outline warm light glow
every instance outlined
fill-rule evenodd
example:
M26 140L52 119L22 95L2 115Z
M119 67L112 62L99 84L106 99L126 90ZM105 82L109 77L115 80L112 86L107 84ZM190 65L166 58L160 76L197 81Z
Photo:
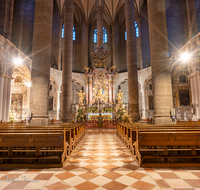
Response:
M181 57L181 61L186 62L190 60L191 55L188 53L186 52L182 54Z
M14 62L16 65L21 65L23 63L22 59L18 58L16 58L15 57Z
M30 81L29 83L25 83L25 84L27 87L31 87L32 85Z

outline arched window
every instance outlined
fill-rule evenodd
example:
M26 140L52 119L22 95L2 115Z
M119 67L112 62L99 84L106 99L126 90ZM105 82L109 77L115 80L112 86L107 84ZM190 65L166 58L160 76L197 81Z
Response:
M95 29L94 32L94 43L97 43L97 29Z
M73 27L73 41L77 40L76 39L76 34L74 26Z
M137 37L139 37L139 28L137 22L135 22L136 36ZM125 30L125 40L127 40L127 32Z
M106 43L107 43L107 32L105 28L103 26L103 42Z
M139 37L139 28L137 22L135 22L136 35L136 37Z
M106 43L108 42L107 33L106 29L103 27L103 42ZM97 29L95 29L94 32L94 43L97 43Z
M74 26L73 27L73 41L77 40L76 39L76 34ZM64 24L62 27L62 38L64 38Z
M62 27L62 38L64 38L64 24Z

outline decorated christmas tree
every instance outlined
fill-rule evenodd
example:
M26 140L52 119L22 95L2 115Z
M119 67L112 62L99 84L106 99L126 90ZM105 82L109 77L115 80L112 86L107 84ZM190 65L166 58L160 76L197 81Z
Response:
M85 110L84 106L79 106L78 110L76 114L76 122L81 123L85 122L85 118L84 120L85 116Z
M123 117L125 113L124 109L122 104L118 104L116 112L116 120L122 122L123 121Z

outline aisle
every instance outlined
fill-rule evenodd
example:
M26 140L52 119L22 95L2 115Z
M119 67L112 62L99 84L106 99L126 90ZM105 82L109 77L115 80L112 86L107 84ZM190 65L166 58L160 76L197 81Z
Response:
M35 189L52 190L56 189L63 190L67 189L70 190L123 190L121 189L130 190L157 190L161 189L166 190L179 190L181 189L200 190L200 168L174 169L168 169L170 168L163 169L139 168L131 156L120 142L115 134L104 134L100 133L98 134L87 134L75 151L64 168L40 169L26 169L6 171L0 171L0 189ZM18 178L19 176L19 182L5 181L6 175L9 179ZM34 180L29 182L22 182L24 176L29 180Z

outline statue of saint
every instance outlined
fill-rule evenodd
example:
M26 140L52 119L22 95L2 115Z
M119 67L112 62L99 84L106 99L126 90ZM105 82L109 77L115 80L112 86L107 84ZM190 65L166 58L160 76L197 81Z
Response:
M123 92L120 90L122 89L120 89L117 95L117 98L118 104L123 104Z
M85 97L85 92L81 92L83 91L81 89L80 92L77 92L79 96L79 105L83 105L84 95Z
M101 87L98 91L96 98L100 100L103 98L102 90Z

